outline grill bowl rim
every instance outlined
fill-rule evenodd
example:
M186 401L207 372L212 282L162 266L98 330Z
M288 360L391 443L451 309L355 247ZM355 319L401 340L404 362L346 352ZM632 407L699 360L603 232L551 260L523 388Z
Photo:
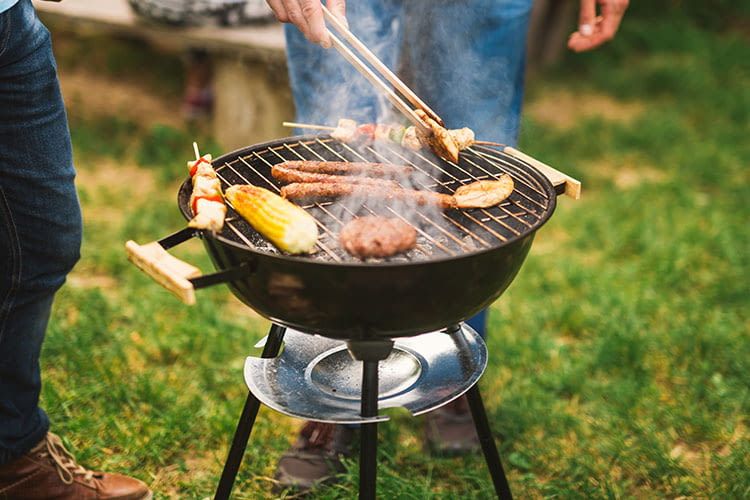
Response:
M536 233L541 227L545 225L556 209L557 203L557 194L553 185L545 175L533 166L518 158L514 158L542 185L549 200L549 206L533 228L512 237L501 243L495 244L490 247L472 251L464 252L454 256L444 256L406 261L359 261L355 260L339 262L328 260L323 260L307 254L301 255L294 255L261 251L250 246L233 241L218 234L213 234L207 230L197 230L202 236L261 257L274 258L286 261L302 262L312 264L357 268L406 267L451 261L479 255L497 250ZM249 152L280 146L294 142L307 141L327 136L327 134L309 134L287 137L239 148L223 154L211 162L214 168L219 168L231 158L243 157ZM177 204L184 218L188 221L193 218L188 203L184 204L179 201L183 190L190 194L192 186L191 178L188 176L177 191ZM496 153L497 149L479 145L473 147Z

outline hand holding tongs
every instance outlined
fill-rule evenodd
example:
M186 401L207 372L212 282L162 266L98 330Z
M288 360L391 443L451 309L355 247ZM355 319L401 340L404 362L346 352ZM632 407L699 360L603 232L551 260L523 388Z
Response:
M333 45L341 54L349 62L380 91L385 94L391 103L412 123L424 132L430 132L429 128L415 112L414 108L421 110L443 127L444 121L430 108L405 84L372 53L346 26L343 22L329 11L326 6L322 5L324 17L328 22L365 60L371 64L375 71L368 66L328 28L327 31ZM394 89L404 96L414 107L413 108L400 96L396 93ZM392 89L383 79L390 83L393 87Z

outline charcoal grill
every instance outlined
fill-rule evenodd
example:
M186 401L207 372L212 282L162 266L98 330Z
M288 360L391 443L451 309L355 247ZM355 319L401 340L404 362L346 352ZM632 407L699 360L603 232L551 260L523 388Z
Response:
M411 207L406 211L364 199L353 205L345 200L318 202L303 207L315 217L322 236L313 255L295 256L281 254L236 213L230 205L224 230L217 234L186 228L144 247L128 241L129 257L143 270L189 305L195 302L195 289L225 283L240 300L273 322L261 358L277 358L288 327L293 333L287 341L296 342L307 333L344 341L353 362L362 363L362 380L357 388L360 404L359 421L363 422L360 462L360 498L375 498L377 428L379 403L388 395L379 393L378 369L394 353L394 340L442 331L453 339L454 350L447 353L466 360L468 352L482 352L485 344L461 322L491 304L506 289L522 265L537 231L554 212L557 195L564 193L578 198L581 184L515 149L474 146L462 152L458 164L439 159L428 152L411 152L394 145L352 146L323 135L293 137L245 148L219 157L213 163L224 189L232 185L249 183L279 192L281 185L269 174L273 165L288 160L360 161L411 165L416 172L408 187L452 194L459 186L508 173L516 184L511 196L495 208L445 211ZM387 259L361 261L348 255L337 242L339 229L353 217L380 214L405 219L418 230L418 246L408 253ZM259 395L269 405L293 415L324 421L346 421L319 408L317 413L296 412L280 402L283 397L274 390L282 381L273 379L264 388L253 379L215 498L228 498L260 405ZM476 383L483 369L463 367L464 377L436 401L419 400L420 411L428 411L466 393L488 467L498 496L510 499L509 489ZM201 238L219 272L202 276L198 269L171 256L165 250L196 236ZM188 178L179 189L178 206L188 221L192 216L189 202L192 182ZM279 358L282 363L294 354L296 347Z
M394 338L434 331L469 318L496 300L514 278L531 246L536 230L546 222L555 209L557 191L576 188L569 179L511 148L503 150L475 146L462 153L459 164L439 160L427 152L411 153L396 147L353 147L324 136L301 136L249 147L218 158L213 162L224 188L234 184L250 183L278 191L281 185L270 174L272 165L287 160L379 161L411 165L416 170L415 187L450 193L463 184L508 173L515 182L515 191L501 205L489 209L432 211L422 208L411 213L409 221L418 229L418 246L410 253L389 259L360 261L346 254L336 239L341 226L353 216L376 212L367 202L355 210L341 201L316 203L304 207L316 218L322 235L314 256L291 256L280 253L229 207L227 223L220 234L213 235L187 228L150 245L152 250L161 252L144 265L153 277L189 304L195 301L194 289L225 282L241 301L277 324L338 339ZM166 257L162 251L193 237L201 237L219 272L201 277L198 269ZM186 219L192 218L189 205L191 183L188 178L179 189L178 204ZM381 208L385 215L404 218L397 210ZM540 171L543 167L553 173L556 186ZM162 259L162 265L152 261Z

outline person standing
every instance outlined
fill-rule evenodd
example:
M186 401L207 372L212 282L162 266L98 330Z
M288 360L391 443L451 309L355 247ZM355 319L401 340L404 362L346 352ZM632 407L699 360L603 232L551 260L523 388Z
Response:
M351 30L390 68L394 70L444 121L447 128L472 127L477 138L515 146L518 138L524 85L526 42L532 0L351 0L327 0L328 10L348 24ZM288 67L298 122L331 125L344 116L362 122L388 122L393 117L383 98L335 51L330 51L331 41L326 31L320 0L267 0L278 21L285 23ZM354 434L350 427L308 421L290 450L281 457L277 469L277 478L282 486L294 486L305 489L329 478L341 467L339 457L348 452ZM444 453L461 453L475 450L478 445L471 416L464 398L426 415L426 436L432 449ZM577 52L594 49L615 36L629 0L580 0L579 28L568 39L568 48ZM486 329L486 311L466 321L484 337Z
M85 500L90 499L145 500L152 496L146 484L127 476L90 471L78 464L56 435L49 433L49 418L39 406L41 379L39 356L55 294L78 259L82 232L81 214L75 187L70 135L59 85L49 32L38 18L30 0L0 0L0 498Z

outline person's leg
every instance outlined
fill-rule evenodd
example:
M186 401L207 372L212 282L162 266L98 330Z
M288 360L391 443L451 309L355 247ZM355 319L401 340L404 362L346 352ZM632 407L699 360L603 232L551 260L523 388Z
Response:
M451 2L442 0L413 0L407 3L408 27L405 31L404 46L405 66L411 86L444 120L448 128L471 127L479 139L496 141L515 146L518 137L524 78L526 38L532 0L480 0ZM445 453L459 453L478 449L478 442L465 398L460 398L453 403L427 415L427 441L434 450ZM486 309L466 322L483 337L487 334L487 313Z
M80 209L75 189L70 138L48 32L37 18L30 0L21 0L16 6L0 15L0 497L25 499L59 498L63 499L86 498L143 499L152 497L144 483L124 476L92 473L67 459L60 439L48 432L49 423L46 414L38 407L41 384L39 357L54 295L79 257L82 228Z
M404 52L407 77L413 88L444 120L449 128L469 127L474 130L478 139L497 141L509 145L515 145L518 138L523 91L527 32L532 4L532 0L477 0L452 2L441 0L413 0L408 2L406 15L409 21L404 37ZM482 337L486 335L486 310L467 321Z
M70 139L47 29L37 21L29 1L22 1L4 15L5 43L0 52L0 464L25 453L44 437L49 425L46 415L38 406L41 383L39 365L39 356L54 294L78 259L81 236L81 216L75 188Z
M448 128L471 127L479 139L496 141L511 145L517 142L523 89L527 32L532 0L474 0L470 1L422 0L410 0L406 5L409 23L404 36L405 57L409 61L407 69L412 87L444 120Z
M286 25L287 61L296 110L296 119L301 122L317 124L336 124L339 118L347 117L362 122L374 122L388 114L387 101L375 91L370 83L362 76L334 49L325 50L308 42L295 26ZM401 43L403 23L401 19L402 0L358 0L347 4L347 18L351 31L363 41L390 69L395 67Z
M479 333L482 338L486 337L488 311L486 309L481 311L477 314L466 321L467 324Z

